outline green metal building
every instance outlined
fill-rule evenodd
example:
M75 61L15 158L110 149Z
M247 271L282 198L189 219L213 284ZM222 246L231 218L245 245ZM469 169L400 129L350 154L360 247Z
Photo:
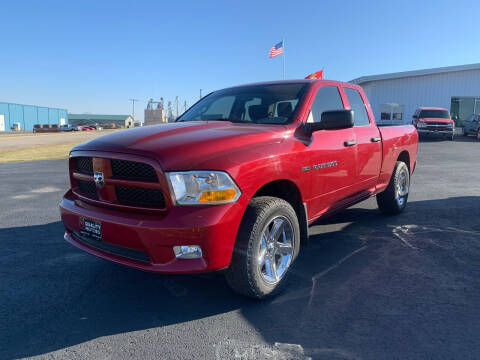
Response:
M89 125L100 125L115 124L116 127L126 128L130 128L134 127L134 119L129 115L110 115L88 114L68 114L69 124L74 126Z

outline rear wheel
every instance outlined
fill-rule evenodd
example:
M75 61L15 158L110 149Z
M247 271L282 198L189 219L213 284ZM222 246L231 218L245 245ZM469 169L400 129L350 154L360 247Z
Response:
M468 133L466 132L464 126L462 129L462 136L466 136L464 137L468 136Z
M279 291L284 284L290 268L299 251L300 237L300 230L298 221L295 211L289 203L281 199L273 197L259 197L253 199L248 206L239 230L230 266L226 272L226 279L230 286L237 292L245 296L262 299Z
M385 191L376 196L378 207L383 213L390 214L398 214L402 212L406 206L408 198L410 182L410 174L407 165L401 161L397 161L390 181Z

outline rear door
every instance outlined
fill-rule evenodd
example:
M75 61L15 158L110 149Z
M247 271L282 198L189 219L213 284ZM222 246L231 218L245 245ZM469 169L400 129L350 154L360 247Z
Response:
M362 93L356 89L347 86L343 88L346 95L350 108L354 111L354 121L355 125L353 129L355 135L357 151L356 170L355 183L353 187L356 193L366 190L373 192L377 183L378 178L380 171L382 159L382 144L379 130L373 119L372 113L367 106L368 102Z
M310 165L302 170L310 172L311 181L309 214L314 217L330 207L335 203L351 195L352 191L351 187L354 181L355 175L356 150L354 132L353 128L337 130L321 130L313 133L311 143L307 148ZM329 110L344 109L344 104L338 87L333 85L323 85L318 89L310 110L308 122L320 122L322 112ZM346 145L348 141L352 142L352 146Z

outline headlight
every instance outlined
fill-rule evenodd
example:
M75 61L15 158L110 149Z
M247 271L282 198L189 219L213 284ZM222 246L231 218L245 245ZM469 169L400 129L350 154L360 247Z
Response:
M426 123L422 122L418 122L417 124L417 128L425 128L427 126Z
M449 123L448 126L449 128L453 128L453 123Z
M171 186L172 191L177 204L185 205L196 204L220 204L231 203L237 201L241 194L239 188L227 173L219 171L189 171L187 172L170 172L166 174Z

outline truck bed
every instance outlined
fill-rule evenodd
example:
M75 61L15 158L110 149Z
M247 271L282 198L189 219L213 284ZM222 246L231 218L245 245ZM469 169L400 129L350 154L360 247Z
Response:
M394 168L396 161L404 151L408 159L407 164L412 172L414 171L416 163L416 156L418 149L418 133L413 125L397 125L399 126L378 127L382 138L382 146L383 156L381 169L377 189L382 189L387 186ZM410 156L407 154L415 154L415 156Z

